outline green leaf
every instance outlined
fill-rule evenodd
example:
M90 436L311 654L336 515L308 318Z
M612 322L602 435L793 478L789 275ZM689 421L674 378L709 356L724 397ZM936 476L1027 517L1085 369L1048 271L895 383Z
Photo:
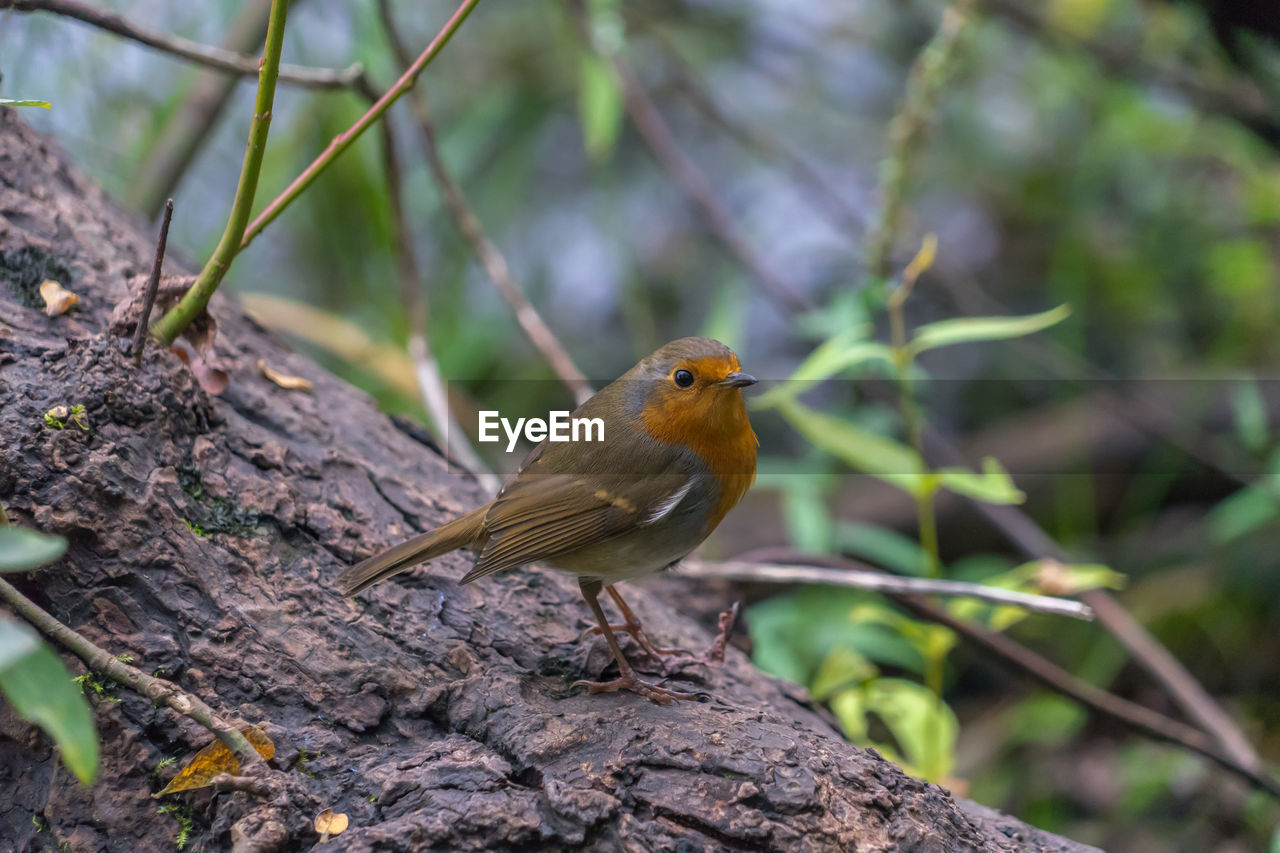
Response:
M959 725L954 713L927 688L918 683L896 678L876 678L860 686L841 692L832 698L830 705L849 738L863 745L873 745L888 757L913 772L933 781L943 781L952 770ZM901 750L882 743L869 743L869 715L874 713L883 721Z
M1246 381L1232 384L1230 395L1231 410L1234 418L1237 436L1243 446L1252 452L1261 453L1266 449L1270 430L1266 404L1262 397L1255 378Z
M914 355L936 348L965 343L1022 337L1042 330L1060 322L1070 315L1070 307L1064 304L1048 311L1032 315L1008 317L967 317L945 320L919 326L915 331L909 346Z
M86 785L94 782L98 769L98 743L91 710L82 692L77 688L65 666L55 653L23 626L10 621L0 621L0 690L22 717L36 724L50 735L58 746L66 766Z
M850 520L837 522L835 546L839 551L867 561L875 565L898 573L919 576L928 574L928 555L916 540L888 528L857 521Z
M871 683L866 691L866 710L877 714L891 731L910 767L929 780L937 782L945 779L952 770L959 727L958 721L951 709L924 685L903 679L881 678Z
M605 58L592 51L583 51L580 58L579 75L578 109L585 149L591 161L597 163L604 162L613 152L619 135L623 113L623 96L620 83L613 67Z
M67 549L67 542L63 537L48 535L31 529L9 526L0 528L0 573L29 571L50 563L59 558Z
M21 107L41 107L47 109L51 109L51 105L48 101L27 99L14 99L0 98L0 106Z
M1240 538L1262 527L1280 516L1280 499L1260 485L1251 485L1236 492L1218 503L1208 514L1207 522L1213 538L1220 543L1226 543Z
M1021 504L1025 499L1025 494L1016 487L1008 473L994 457L985 457L982 464L982 473L976 473L963 468L943 468L936 472L943 487L960 494L985 502L995 504Z
M1078 705L1058 695L1047 693L1038 693L1012 707L1005 722L1006 737L1011 744L1037 743L1057 747L1065 746L1088 721L1088 713Z
M866 715L866 689L864 685L840 692L830 700L830 706L849 740L859 745L865 746L869 745L868 738L869 733ZM889 759L893 760L893 750L885 750L882 746L876 745Z
M786 399L779 404L780 412L798 432L814 445L840 459L854 468L877 477L914 495L918 495L931 486L921 474L922 462L915 450L894 440L871 432L853 424L811 409L791 399Z
M815 383L822 381L846 369L871 361L880 361L891 367L893 363L892 350L883 344L863 339L870 329L864 328L849 329L819 345L797 368L788 380L779 384L755 400L753 405L757 408L770 408L794 397Z
M40 638L32 631L21 624L8 619L0 619L0 671L17 662L23 658L37 651L42 645Z
M824 701L830 696L878 676L879 670L861 654L844 646L837 646L831 650L818 669L809 687L811 695L818 701Z
M792 546L803 553L818 554L830 554L833 537L831 514L825 503L819 484L813 482L813 478L791 478L782 491L782 512Z

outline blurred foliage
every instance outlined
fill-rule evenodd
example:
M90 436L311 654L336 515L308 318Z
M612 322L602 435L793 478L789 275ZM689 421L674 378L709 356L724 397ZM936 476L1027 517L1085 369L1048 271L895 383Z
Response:
M909 175L890 268L902 270L925 233L938 234L937 259L902 307L915 351L895 353L885 310L889 282L868 282L862 266L866 232L852 232L775 152L797 156L867 224L875 220L886 135L910 66L939 25L939 3L841 0L832 3L638 4L589 0L586 42L563 4L543 1L480 8L421 81L434 105L445 160L548 323L595 380L609 380L666 339L701 332L725 339L764 381L753 416L764 451L757 488L710 550L786 543L804 552L848 554L892 571L1038 588L1043 565L1018 565L947 493L1018 502L1085 564L1066 568L1071 582L1115 584L1114 566L1130 580L1123 600L1219 699L1273 763L1280 759L1280 469L1275 368L1280 352L1280 160L1273 142L1188 95L1179 78L1280 94L1277 48L1255 33L1220 41L1200 3L1147 0L1059 0L1035 6L1068 40L979 12L958 49ZM1173 747L1151 744L997 671L937 628L907 618L873 595L802 588L756 604L749 619L759 663L826 699L852 737L1043 827L1115 850L1280 850L1277 805ZM393 412L426 417L389 353L403 350L409 327L394 279L394 243L375 133L358 143L231 268L231 289L287 298L359 329L369 345L316 338L302 344ZM9 14L0 20L0 93L48 93L57 110L23 110L23 119L51 130L108 189L119 192L145 170L156 130L181 102L193 75L178 63L52 16ZM457 406L546 410L565 400L443 213L407 110L392 109L435 352ZM798 317L782 317L716 243L630 126L609 58L624 55L755 251L823 309ZM253 95L243 82L178 191L171 250L203 261L225 223ZM1094 684L1149 704L1163 699L1099 628L958 602L961 614L1012 634ZM290 14L286 61L336 67L360 59L380 86L395 72L372 8L308 0ZM354 95L280 90L264 168L259 208L364 108ZM116 0L109 7L163 29L215 44L238 9L226 1L191 7ZM903 415L912 412L991 456L969 473L926 471ZM918 541L912 514L850 517L858 496L893 494L878 479L910 488L910 504L938 496L938 548ZM1162 438L1095 440L1114 397L1165 426ZM730 120L778 143L769 157L700 110L677 70L685 66ZM451 10L397 3L407 44L423 46ZM1121 46L1123 65L1101 64L1081 43ZM992 339L996 315L1005 341L930 349L959 335Z
M23 718L39 726L53 739L67 768L84 784L92 784L98 773L98 742L91 709L84 695L55 651L26 624L0 617L0 693ZM24 572L39 568L61 557L67 547L66 539L15 526L0 526L0 573ZM0 525L4 525L3 515L0 511Z

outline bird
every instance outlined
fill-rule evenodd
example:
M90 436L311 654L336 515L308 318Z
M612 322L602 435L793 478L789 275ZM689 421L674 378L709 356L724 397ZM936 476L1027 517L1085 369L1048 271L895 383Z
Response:
M626 690L661 704L701 697L640 679L621 651L614 630L629 633L650 654L671 654L680 651L655 647L614 585L672 568L702 543L746 493L755 479L758 441L747 414L742 389L756 383L729 347L709 337L685 337L665 344L580 405L570 417L601 419L604 433L589 440L538 443L491 501L438 527L381 552L339 573L335 586L348 597L420 563L458 549L470 548L478 554L474 567L460 580L463 584L533 563L576 574L583 596L598 625L589 632L604 635L620 672L617 680L577 683L593 694ZM625 619L622 625L610 625L598 599L606 589Z

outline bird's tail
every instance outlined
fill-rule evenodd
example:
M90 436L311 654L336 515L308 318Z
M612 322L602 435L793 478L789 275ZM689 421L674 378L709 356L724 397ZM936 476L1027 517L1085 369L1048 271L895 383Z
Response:
M472 544L482 537L483 531L483 519L487 506L483 506L471 512L428 532L395 546L344 570L337 578L336 585L344 595L353 595L378 582L424 561Z

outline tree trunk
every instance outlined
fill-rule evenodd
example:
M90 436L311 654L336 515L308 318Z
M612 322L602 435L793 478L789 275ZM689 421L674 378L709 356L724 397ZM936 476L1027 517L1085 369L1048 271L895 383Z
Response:
M300 850L320 843L310 823L326 807L350 816L350 828L326 850L493 849L1086 850L960 799L843 740L794 687L758 673L735 648L722 669L688 671L709 700L661 708L630 694L590 696L570 684L599 676L610 660L602 641L579 641L590 620L572 577L530 569L459 587L471 559L456 553L347 601L329 586L344 565L470 508L485 498L470 479L449 468L420 430L380 415L367 396L323 372L246 318L228 299L214 299L218 352L230 371L230 388L218 398L203 394L179 359L152 346L136 370L108 329L113 306L126 297L126 280L149 269L154 237L119 212L47 142L0 108L0 495L13 521L68 537L67 557L42 572L16 577L21 590L89 639L198 695L227 717L262 724L277 746L272 765L294 779L289 795L266 801L246 793L191 792L153 801L151 794L213 736L198 725L121 688L90 695L104 751L101 779L85 789L60 767L48 740L0 705L0 838L20 849L173 851L179 819L157 808L175 801L191 824L191 849ZM655 637L701 648L710 636L640 590L631 597ZM56 278L81 298L67 316L45 317L36 294L43 278ZM88 429L47 427L43 414L54 406L84 404ZM284 390L263 377L258 363L312 380L314 393Z

